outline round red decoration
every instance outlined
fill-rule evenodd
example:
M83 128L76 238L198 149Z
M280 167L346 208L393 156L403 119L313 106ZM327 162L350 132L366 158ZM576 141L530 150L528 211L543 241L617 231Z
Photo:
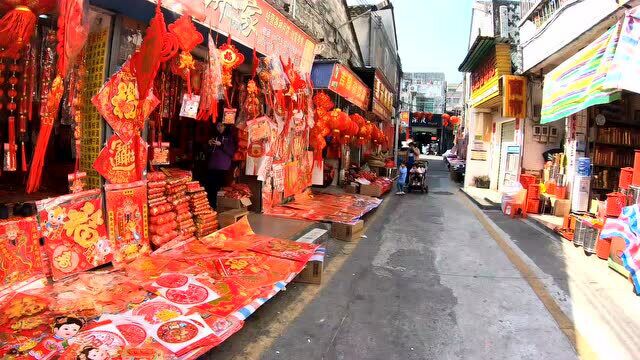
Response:
M189 279L186 275L178 274L167 274L160 276L157 280L156 278L156 283L160 286L167 288L178 288L186 285Z
M171 289L167 291L165 297L169 300L175 303L179 304L188 305L200 303L205 302L209 294L207 289L201 286L190 284L186 290L181 290Z
M157 336L163 341L174 344L187 342L195 338L198 334L198 328L192 323L180 320L170 321L160 326L157 331Z
M130 345L135 346L142 344L145 340L147 336L146 332L142 326L136 324L130 323L128 324L121 324L116 326L116 327L127 341Z

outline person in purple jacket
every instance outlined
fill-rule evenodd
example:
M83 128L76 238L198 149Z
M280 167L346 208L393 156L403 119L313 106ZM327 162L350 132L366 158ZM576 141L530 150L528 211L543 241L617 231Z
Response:
M215 208L217 204L217 193L222 187L226 186L229 181L232 169L233 157L237 147L235 140L230 128L221 122L217 122L213 138L208 141L209 151L207 179L207 184L206 188L210 204Z

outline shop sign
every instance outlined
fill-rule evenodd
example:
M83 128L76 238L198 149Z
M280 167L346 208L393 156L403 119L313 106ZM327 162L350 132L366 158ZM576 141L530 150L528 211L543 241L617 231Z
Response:
M511 66L510 49L509 45L500 43L495 45L495 50L477 67L471 73L471 107L478 107L487 101L500 96L500 90L499 81L501 76L511 74Z
M400 113L400 119L402 128L403 127L408 127L410 123L410 113L405 111Z
M441 127L442 119L440 114L434 114L431 119L424 118L420 119L416 119L415 117L412 117L410 122L410 126L421 127L419 126L428 127L435 127L437 128Z
M503 117L522 119L526 117L526 89L527 83L525 77L506 75L502 77L503 83Z
M352 72L346 67L340 64L335 64L333 70L331 79L329 83L328 88L344 98L351 103L366 111L368 107L369 97L370 91L364 83Z
M519 145L515 145L513 146L507 146L507 154L519 154L520 152L520 147Z
M178 13L187 13L191 15L204 25L219 29L221 32L230 34L232 39L268 56L280 56L286 61L289 57L302 73L310 73L314 58L315 44L313 39L283 15L264 0L247 0L241 1L219 0L162 0L162 6ZM155 3L155 0L147 0Z
M385 84L380 78L377 72L375 73L374 82L373 98L372 111L373 113L385 120L390 119L391 117L393 105L393 93Z
M470 153L470 159L473 160L482 161L486 161L487 159L487 151L483 150L471 150Z
M484 85L488 83L492 78L496 77L496 55L494 51L490 56L485 59L471 74L471 86L472 94L480 89Z

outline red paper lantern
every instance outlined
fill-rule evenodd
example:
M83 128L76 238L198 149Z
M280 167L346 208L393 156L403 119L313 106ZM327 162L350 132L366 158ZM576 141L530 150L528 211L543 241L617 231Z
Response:
M446 113L442 114L443 123L445 121L449 122L448 121L450 120L451 116L449 114Z
M426 112L425 114L425 118L429 121L431 121L433 118L433 113L429 112Z
M334 107L335 106L330 97L324 92L318 92L313 98L314 105L315 105L318 110L331 111Z
M450 122L454 125L458 125L461 121L461 120L458 116L454 116L450 118Z
M0 19L0 49L5 49L0 52L0 57L4 57L17 58L23 46L29 42L34 33L37 20L37 15L52 11L56 5L56 0L3 0L0 4L0 12L6 12L4 16Z

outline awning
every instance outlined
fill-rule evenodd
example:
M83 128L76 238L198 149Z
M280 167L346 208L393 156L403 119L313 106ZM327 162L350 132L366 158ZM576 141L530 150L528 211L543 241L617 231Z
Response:
M620 99L620 87L611 87L607 82L608 71L613 65L613 61L617 46L620 22L611 28L588 46L564 62L545 76L544 83L541 116L541 123L543 124L558 120L595 105L608 103Z
M362 110L366 111L368 110L370 90L360 78L347 67L334 61L315 61L311 73L311 79L315 89L327 89L331 90Z

